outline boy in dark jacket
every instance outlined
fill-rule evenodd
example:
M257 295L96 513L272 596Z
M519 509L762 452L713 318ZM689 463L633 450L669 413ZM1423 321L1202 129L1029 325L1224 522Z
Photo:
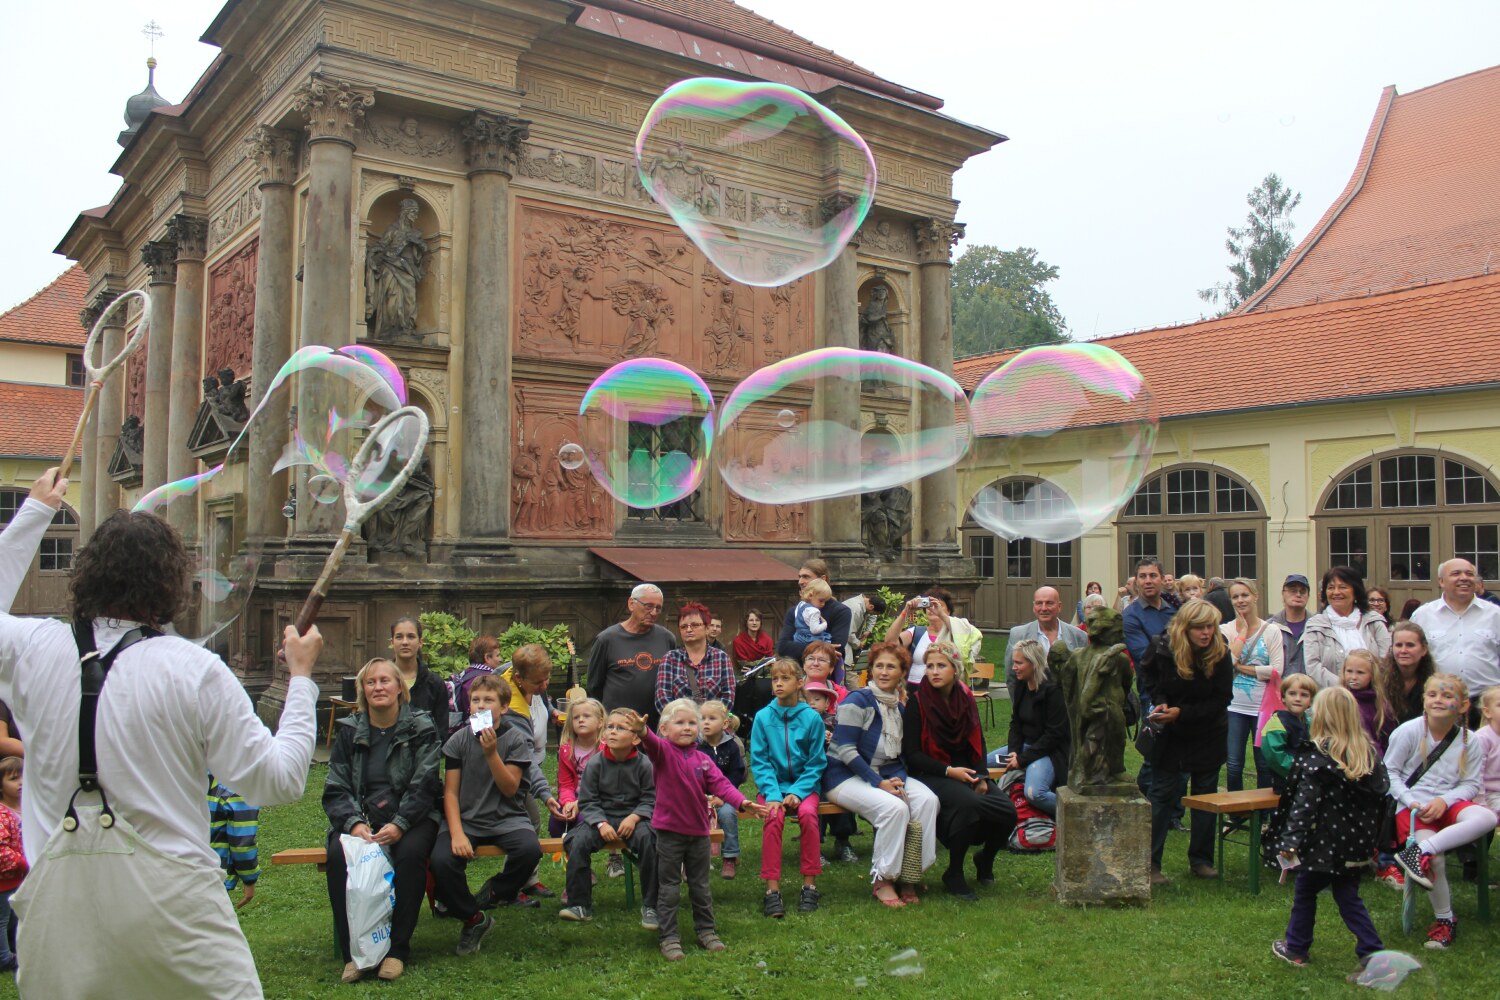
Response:
M560 919L583 922L592 920L592 855L610 841L623 841L638 859L643 894L642 927L657 931L657 870L654 835L650 825L656 797L652 764L639 750L640 741L630 718L613 711L606 720L603 739L605 748L588 762L581 776L578 793L578 823L564 836L564 850L567 855L566 885L569 905L559 912Z
M721 700L709 700L701 706L701 733L699 748L708 755L727 780L737 788L745 782L747 772L743 746L731 729L731 716L727 707ZM740 850L737 809L712 794L708 799L709 810L715 814L719 828L725 832L721 851L718 844L713 844L712 851L722 855L721 877L727 880L735 878Z

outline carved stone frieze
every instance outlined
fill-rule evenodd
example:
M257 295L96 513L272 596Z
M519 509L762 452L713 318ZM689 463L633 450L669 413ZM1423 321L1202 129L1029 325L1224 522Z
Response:
M169 240L147 241L141 248L141 261L148 269L151 283L176 283L176 244Z
M515 382L512 395L514 438L510 492L513 534L520 537L607 538L613 534L615 503L599 484L586 464L575 469L566 469L557 458L563 444L579 441L576 391L569 388Z
M860 248L866 251L891 257L906 258L913 256L911 233L908 227L894 225L890 219L871 220L867 218L856 235Z
M295 180L297 164L296 150L297 142L296 132L262 124L254 127L244 141L247 156L254 160L260 170L260 184L290 184Z
M414 116L391 117L370 115L365 121L364 137L374 146L404 155L426 159L440 158L455 151L458 145L458 130L452 126L424 123Z
M660 154L642 159L642 172L660 196L678 205L689 206L704 217L714 217L720 214L721 196L717 177L694 159L693 153L681 142L671 142Z
M591 192L596 188L596 162L593 156L528 143L521 146L517 167L518 174L529 179L568 186Z
M795 203L786 198L756 193L751 195L751 221L756 227L772 231L785 231L803 233L811 231L815 224L815 210L813 206Z
M916 243L917 262L925 264L952 262L952 248L963 238L965 231L965 224L934 217L916 222L913 227Z
M243 247L214 265L209 274L209 313L204 360L205 370L214 372L224 367L237 374L249 374L251 367L258 258L258 239L252 239Z
M126 361L125 378L125 412L142 419L145 413L145 386L149 343L143 343Z
M315 72L306 86L298 92L294 100L294 108L308 119L306 127L309 142L333 140L353 145L356 134L365 117L365 110L375 104L372 90L356 87L346 81L333 79Z
M509 176L513 174L523 140L529 137L530 121L497 113L477 110L463 118L460 124L465 151L465 162L471 171L496 171Z
M201 217L180 213L169 219L167 226L167 239L176 245L176 260L180 263L184 261L202 261L207 249L208 220Z
M210 218L208 230L208 249L213 250L240 231L244 225L259 215L261 204L261 194L259 185L251 185L236 198Z
M407 381L423 388L434 401L439 412L447 413L449 398L448 373L444 370L413 367L404 373Z
M607 198L625 199L627 186L628 166L625 162L605 159L601 162L601 184L600 193Z
M805 503L777 505L762 504L744 499L726 487L723 526L723 537L729 542L786 542L810 540L808 511L809 505Z

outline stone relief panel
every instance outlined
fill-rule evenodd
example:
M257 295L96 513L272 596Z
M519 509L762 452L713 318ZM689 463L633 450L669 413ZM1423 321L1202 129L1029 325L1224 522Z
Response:
M855 237L862 250L875 254L904 259L911 259L915 255L909 224L901 224L885 218L874 220L867 218Z
M211 252L237 233L246 225L259 216L261 204L261 194L257 183L249 187L236 198L210 217L208 231L208 248Z
M757 503L741 497L726 485L724 489L723 538L730 542L781 542L810 541L810 503L776 505ZM747 442L751 454L762 454L764 440L784 432L768 423L760 432L760 438L752 434ZM801 469L774 470L789 476L800 475ZM807 418L806 409L796 407L799 421Z
M429 119L372 110L366 116L361 139L375 149L402 156L444 164L457 164L460 160L461 152L457 128L450 124Z
M125 412L127 416L135 416L143 421L145 416L144 403L148 345L144 343L126 362L125 377L126 392L125 401Z
M466 35L437 35L430 27L404 23L383 22L366 11L345 13L340 11L327 13L323 20L326 44L334 48L349 49L362 54L388 57L409 65L424 67L442 74L513 89L517 86L515 59L494 46L473 43Z
M522 143L516 166L517 177L549 184L573 188L592 193L596 186L596 161L593 156L531 143Z
M739 379L762 365L812 348L812 281L805 278L774 289L750 287L730 281L674 227L522 202L519 214L520 248L516 286L520 290L515 350L518 355L547 358L565 357L608 365L630 357L663 356L710 375ZM745 253L768 253L763 248L745 247Z
M258 238L254 238L234 253L215 264L209 271L209 317L203 365L204 372L213 373L225 368L231 369L237 376L250 374L254 324L256 280L258 261Z
M540 538L611 538L616 504L598 483L587 465L569 471L556 458L563 443L579 441L577 410L582 389L513 381L512 404L513 448L510 493L512 535L519 537Z

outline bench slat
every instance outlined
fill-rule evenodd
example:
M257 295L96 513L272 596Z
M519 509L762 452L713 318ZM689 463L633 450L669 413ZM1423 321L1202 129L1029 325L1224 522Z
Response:
M1235 792L1222 792L1200 795L1185 796L1181 801L1183 807L1216 814L1234 814L1275 809L1279 804L1279 795L1272 791L1263 789L1247 789Z
M275 853L272 857L272 865L291 865L310 864L325 865L328 859L325 848L290 848ZM554 854L563 851L563 838L540 838L540 844L543 854ZM477 857L500 857L506 853L499 848L491 845L477 845L474 850ZM722 843L724 839L724 831L714 829L710 834L710 842ZM624 850L626 845L618 840L605 843L605 848L611 850Z

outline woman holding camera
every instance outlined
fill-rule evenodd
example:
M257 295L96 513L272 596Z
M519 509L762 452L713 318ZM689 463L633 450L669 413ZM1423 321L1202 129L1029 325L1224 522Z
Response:
M1165 632L1153 641L1138 669L1144 690L1150 691L1155 704L1147 719L1156 735L1147 759L1152 768L1147 796L1152 806L1152 885L1164 884L1167 880L1161 873L1162 856L1173 811L1179 800L1180 774L1188 775L1192 795L1216 792L1219 772L1227 759L1228 709L1233 694L1234 662L1220 627L1220 612L1205 600L1193 599L1186 602L1169 623ZM1215 878L1219 872L1213 867L1214 815L1196 810L1192 813L1188 854L1192 874L1202 878Z
M887 629L885 642L898 643L911 654L912 660L907 679L908 692L913 694L925 675L925 651L931 643L941 641L952 643L959 650L962 670L966 676L971 669L983 637L979 629L963 618L952 615L953 597L945 588L934 586L923 595L908 600ZM926 621L925 626L908 625L923 614Z

